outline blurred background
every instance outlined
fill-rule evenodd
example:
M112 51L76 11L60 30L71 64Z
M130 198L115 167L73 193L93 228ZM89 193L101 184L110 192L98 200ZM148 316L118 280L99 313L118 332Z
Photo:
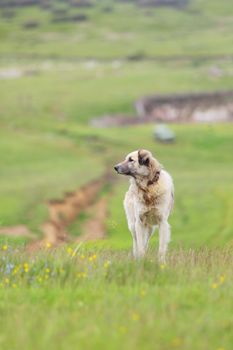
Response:
M181 246L192 247L206 245L217 246L232 242L233 236L233 126L233 3L228 0L69 0L0 0L0 235L0 239L23 243L39 239L55 245L66 241L106 238L101 244L129 248L131 239L126 224L122 203L128 183L126 178L121 178L114 174L113 166L132 150L140 148L150 149L174 178L176 191L175 211L171 219L173 230L173 247Z

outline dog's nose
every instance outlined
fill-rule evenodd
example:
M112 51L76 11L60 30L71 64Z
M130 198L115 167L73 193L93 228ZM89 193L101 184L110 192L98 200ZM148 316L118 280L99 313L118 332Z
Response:
M114 167L115 171L117 171L118 173L119 166L117 165L115 166Z

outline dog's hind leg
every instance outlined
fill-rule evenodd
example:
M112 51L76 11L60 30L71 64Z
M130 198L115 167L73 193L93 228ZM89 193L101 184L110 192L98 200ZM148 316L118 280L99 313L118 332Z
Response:
M138 255L138 253L137 240L135 231L133 232L131 231L133 242L133 256L136 258Z
M143 239L144 243L145 251L147 251L149 243L150 238L152 235L154 231L155 227L149 225L145 227L143 235Z
M159 260L161 263L165 263L166 253L169 241L170 241L170 226L167 221L162 221L159 225Z

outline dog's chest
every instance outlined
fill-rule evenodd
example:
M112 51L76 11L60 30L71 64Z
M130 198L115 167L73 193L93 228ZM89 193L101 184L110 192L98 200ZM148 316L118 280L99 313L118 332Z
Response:
M158 225L161 220L161 215L158 209L157 208L153 208L150 210L140 214L140 218L141 222L145 225Z
M146 225L158 225L161 220L161 213L160 206L162 201L162 197L156 193L145 193L141 191L134 191L132 198L133 199L135 214L139 216L142 223Z
M158 207L160 204L162 200L162 195L163 195L159 189L153 188L152 188L148 190L143 190L139 189L137 190L137 194L136 196L143 207L147 208L147 210Z

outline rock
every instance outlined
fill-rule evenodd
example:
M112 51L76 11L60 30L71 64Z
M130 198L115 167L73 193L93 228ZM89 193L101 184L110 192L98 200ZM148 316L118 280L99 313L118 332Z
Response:
M170 143L175 141L175 135L173 131L167 126L163 124L157 125L154 131L154 138L159 141L165 143Z

